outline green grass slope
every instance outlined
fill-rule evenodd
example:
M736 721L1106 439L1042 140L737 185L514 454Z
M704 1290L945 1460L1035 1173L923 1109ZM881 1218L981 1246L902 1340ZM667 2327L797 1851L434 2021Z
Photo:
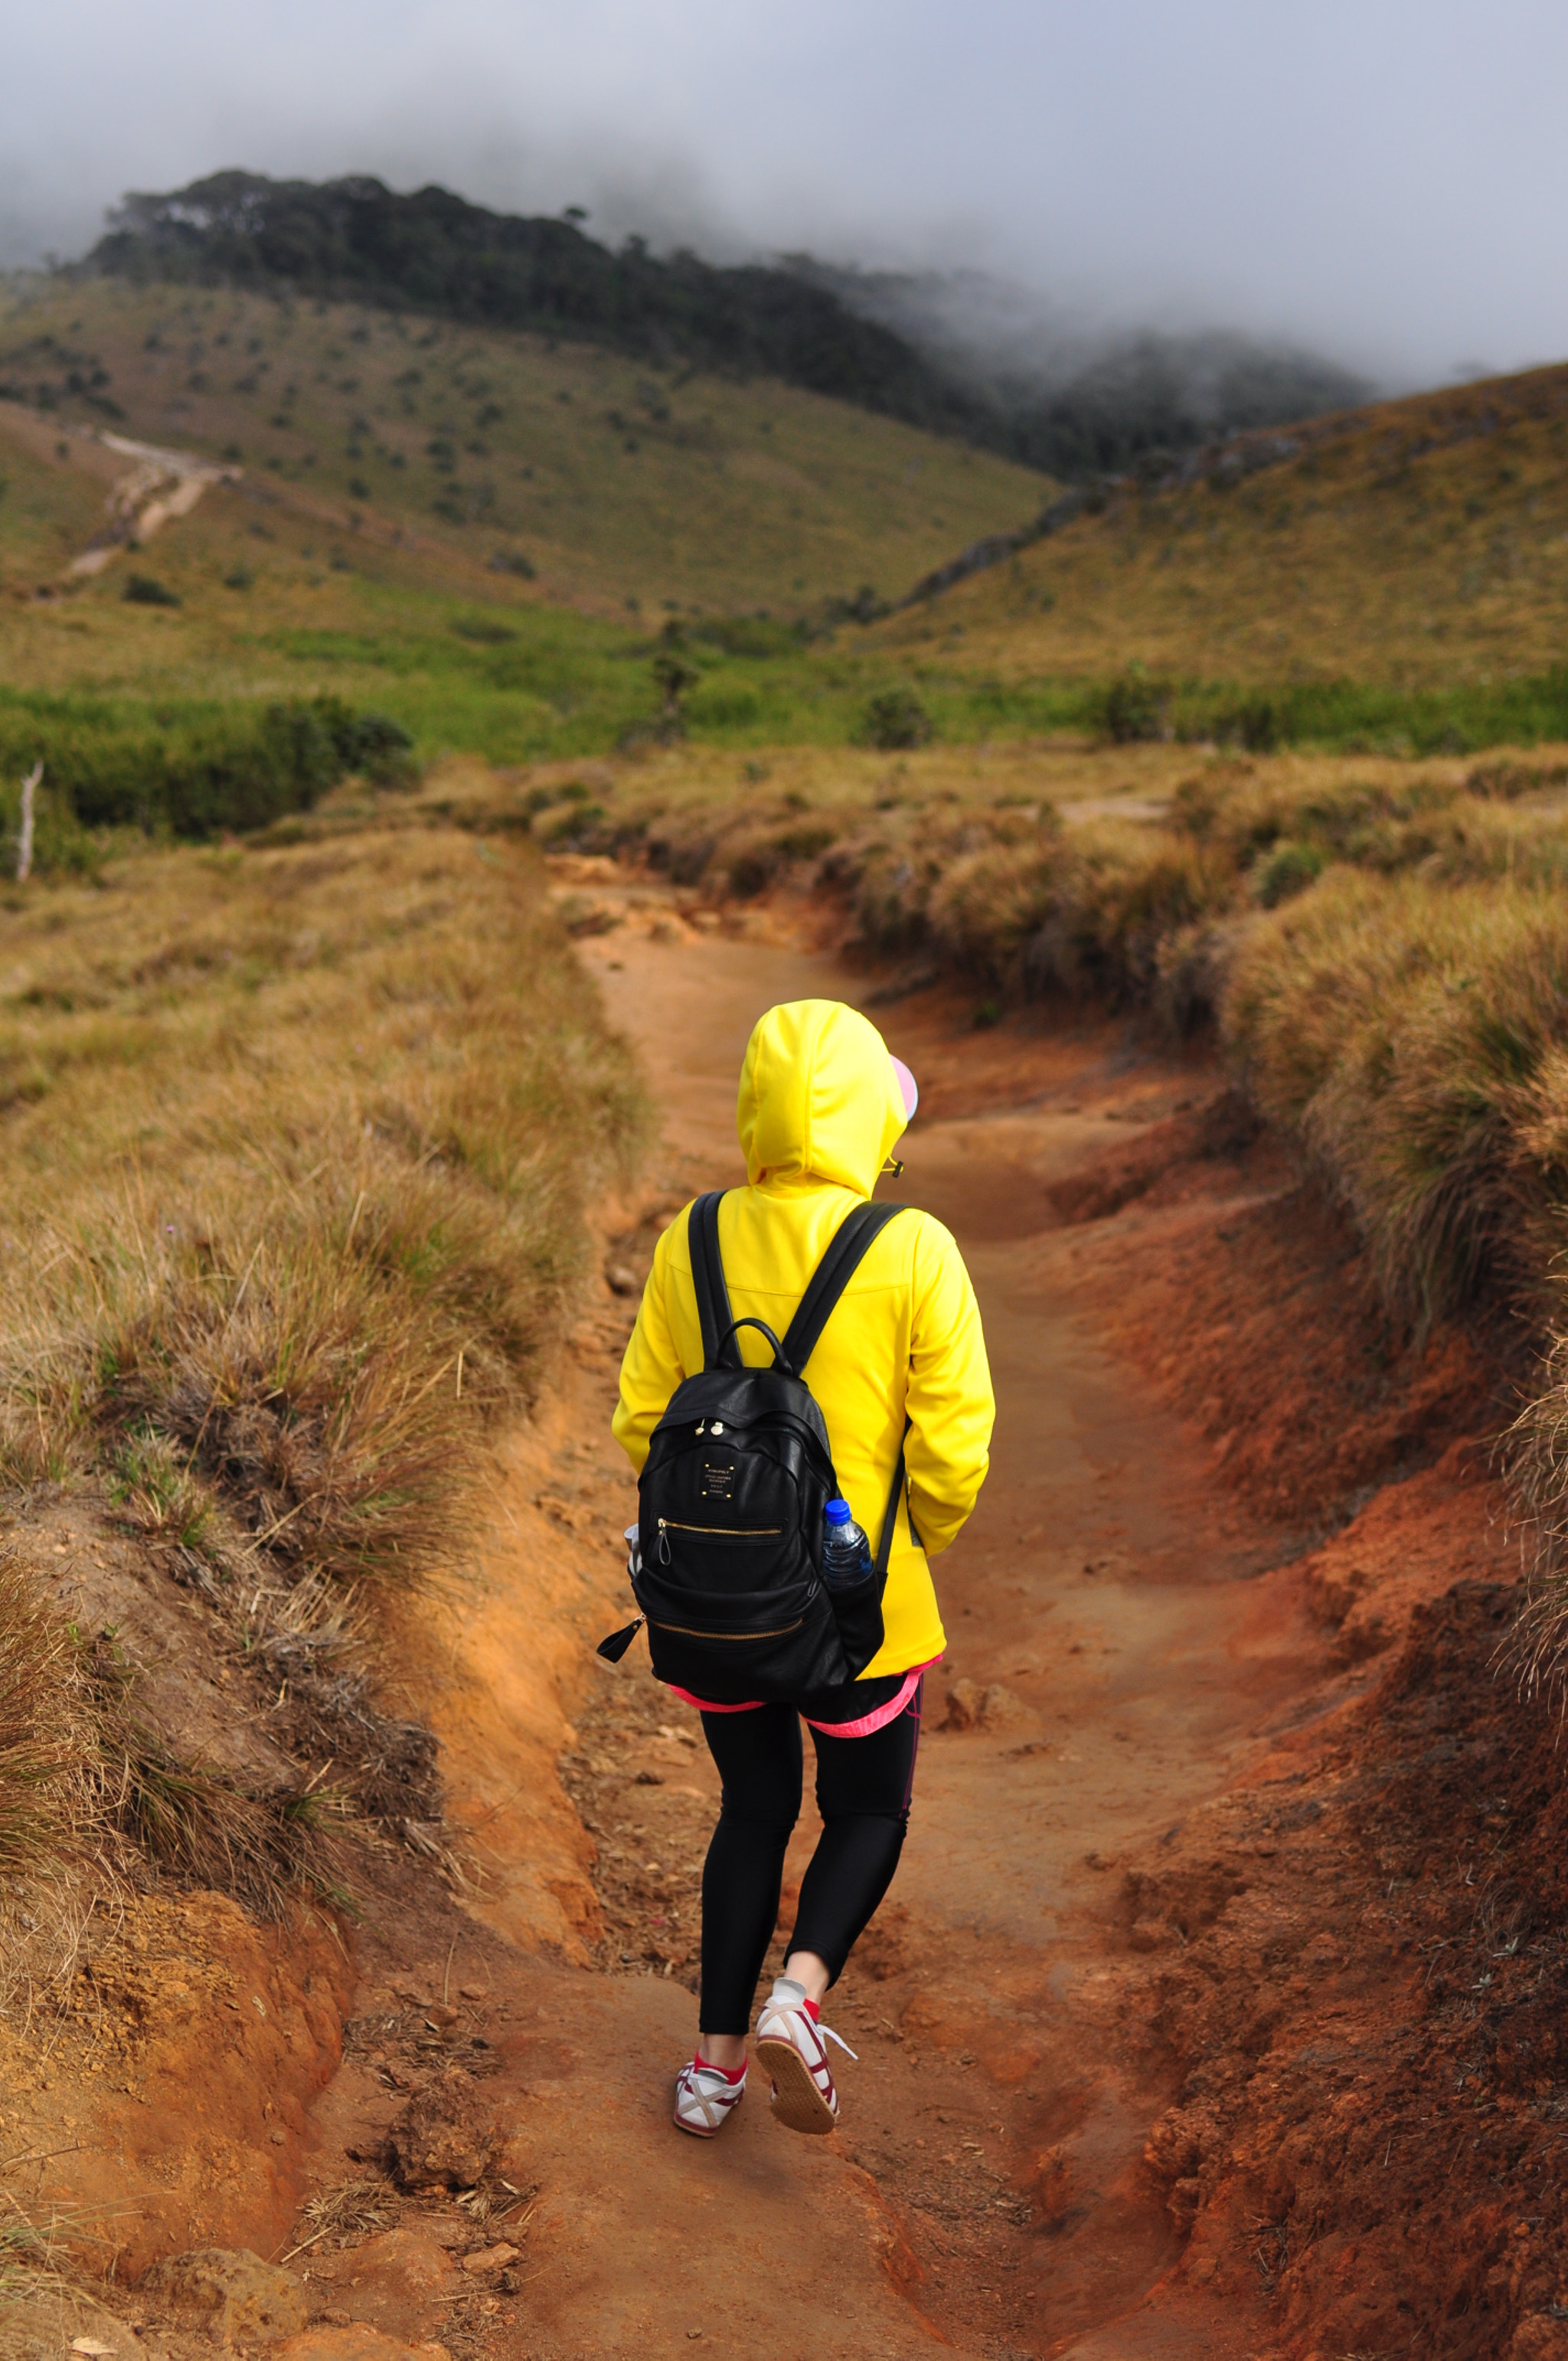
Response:
M1290 683L1343 676L1409 690L1541 674L1568 656L1568 366L1365 408L1270 435L1246 438L1161 485L1125 483L1069 524L885 626L882 637L910 654L939 649L943 662L1006 675L1102 675L1135 663L1186 679Z
M959 543L1007 526L1039 506L1043 479L1028 469L794 387L707 376L529 335L460 328L360 307L166 287L44 280L16 284L0 302L0 393L49 417L238 462L275 505L367 541L412 544L433 568L524 562L543 596L607 612L803 610L868 585L894 598Z
M0 325L0 596L7 599L0 779L108 724L142 741L152 723L203 748L233 736L216 708L333 697L405 729L422 761L450 749L511 763L607 753L667 722L656 672L676 631L687 741L737 750L967 742L1169 736L1241 744L1442 754L1568 736L1568 368L1362 411L1231 445L1161 485L1121 484L1058 530L932 600L804 642L790 620L869 581L885 594L970 540L1039 511L1042 478L778 384L657 376L611 354L260 296L47 280L13 291ZM87 582L66 570L98 525L117 460L94 435L104 429L235 463L243 474ZM128 603L130 576L153 575L171 603ZM907 737L878 730L877 699L912 720Z

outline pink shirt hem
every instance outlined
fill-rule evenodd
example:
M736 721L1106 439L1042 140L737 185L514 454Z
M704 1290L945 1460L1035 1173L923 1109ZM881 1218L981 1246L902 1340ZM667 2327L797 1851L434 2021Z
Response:
M908 1671L896 1696L865 1715L848 1722L820 1722L805 1716L811 1727L836 1737L857 1738L874 1734L904 1711L916 1692L924 1673L940 1661L939 1656ZM736 1704L721 1704L704 1700L674 1684L668 1684L672 1693L701 1712L733 1713L760 1709L765 1701L752 1700Z

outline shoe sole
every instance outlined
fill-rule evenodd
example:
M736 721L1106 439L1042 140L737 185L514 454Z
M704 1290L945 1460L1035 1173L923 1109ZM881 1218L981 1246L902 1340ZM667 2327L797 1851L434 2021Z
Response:
M762 2038L755 2044L755 2054L773 2083L772 2111L775 2120L788 2129L809 2135L826 2135L837 2127L837 2115L821 2092L799 2051L786 2038Z

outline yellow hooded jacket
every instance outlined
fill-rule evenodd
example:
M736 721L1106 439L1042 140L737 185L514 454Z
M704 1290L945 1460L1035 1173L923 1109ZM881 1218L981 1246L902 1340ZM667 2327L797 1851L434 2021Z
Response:
M876 1550L907 1411L909 1503L900 1509L884 1597L884 1645L861 1677L903 1672L938 1657L946 1645L927 1561L957 1537L986 1475L994 1406L978 1306L955 1240L931 1214L910 1207L874 1238L830 1318L805 1374L825 1420L840 1488ZM888 1153L906 1126L902 1098L884 1041L870 1021L840 1003L811 999L773 1007L756 1024L742 1063L737 1122L751 1185L726 1192L719 1212L719 1245L734 1315L759 1318L782 1335L835 1231L855 1203L869 1198ZM652 1433L678 1383L704 1363L685 1210L663 1234L623 1364L613 1432L641 1473ZM754 1328L738 1332L746 1361L766 1365L772 1352Z

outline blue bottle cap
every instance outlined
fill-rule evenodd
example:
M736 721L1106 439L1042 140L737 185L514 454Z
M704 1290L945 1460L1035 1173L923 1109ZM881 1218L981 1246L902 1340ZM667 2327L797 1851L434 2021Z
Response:
M828 1522L834 1525L842 1525L851 1521L851 1510L847 1500L839 1498L828 1500L826 1505L825 1513Z

